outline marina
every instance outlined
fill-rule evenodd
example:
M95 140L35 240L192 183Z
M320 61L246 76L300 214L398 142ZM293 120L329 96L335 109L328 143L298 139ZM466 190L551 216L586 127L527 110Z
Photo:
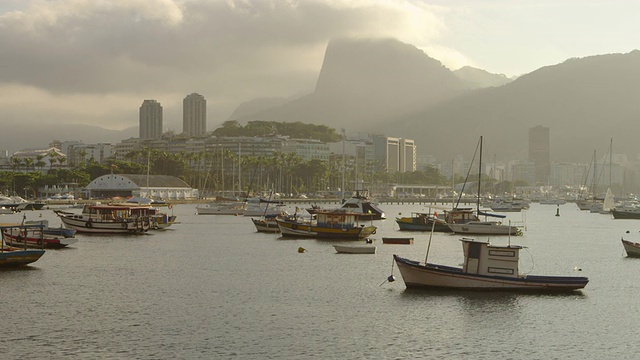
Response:
M240 358L337 358L346 359L411 357L416 358L503 358L531 359L548 358L635 357L634 341L636 321L627 314L636 310L640 287L629 274L638 270L640 259L627 258L619 237L640 242L640 220L620 220L579 210L574 203L560 204L560 217L554 208L534 203L527 212L527 227L516 243L525 246L520 256L520 272L589 277L589 283L583 290L561 295L406 289L392 255L424 261L430 233L400 231L393 219L374 221L378 231L370 237L379 245L384 237L414 237L414 244L377 246L377 253L365 256L338 254L334 245L356 245L352 241L284 237L280 234L257 232L250 218L239 216L205 217L195 215L195 204L174 205L174 213L183 220L166 230L129 235L76 234L78 242L64 249L50 250L41 259L23 269L0 272L3 289L0 301L22 304L6 327L9 341L0 347L6 358ZM433 233L428 262L457 265L463 260L459 234ZM424 206L388 205L383 208L392 214L429 211ZM33 217L47 219L54 228L61 221L51 210L33 211ZM474 239L505 246L510 241L508 236L478 236ZM2 215L2 222L20 222L22 214ZM507 220L520 221L520 213L509 214ZM431 328L441 329L424 337ZM63 309L55 304L73 304ZM397 281L387 281L392 274Z

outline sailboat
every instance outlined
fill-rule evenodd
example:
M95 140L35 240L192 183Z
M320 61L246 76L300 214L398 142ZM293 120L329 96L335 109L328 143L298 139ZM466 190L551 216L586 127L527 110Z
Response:
M487 221L475 220L463 223L447 223L452 232L459 234L472 235L470 234L483 235L522 235L520 228L516 226L506 225L499 221ZM482 156L483 136L481 136L479 142L479 164L477 198L477 207L476 212L478 216L483 215L486 217L489 216L499 218L505 218L505 215L492 214L480 211L480 198L482 169Z
M590 209L590 213L610 214L612 210L615 206L615 199L613 194L611 190L612 182L612 139L611 139L609 151L609 186L605 195L603 202L595 202ZM604 162L602 172L604 173Z

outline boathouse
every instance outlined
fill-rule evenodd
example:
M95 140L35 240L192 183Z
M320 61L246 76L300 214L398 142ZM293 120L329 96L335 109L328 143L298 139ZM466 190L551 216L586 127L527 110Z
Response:
M198 190L192 188L182 180L174 176L162 175L110 174L106 174L95 179L85 188L89 191L90 198L95 199L102 199L118 197L126 198L129 197L143 197L155 199L172 200L189 200L198 198Z

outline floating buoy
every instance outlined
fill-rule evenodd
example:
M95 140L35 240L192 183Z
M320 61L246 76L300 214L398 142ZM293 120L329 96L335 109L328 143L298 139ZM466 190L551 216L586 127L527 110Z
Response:
M302 253L306 252L306 248L305 250L303 247L299 247L298 249L298 253Z
M577 267L578 266L574 267L574 271L582 271L582 269Z
M373 243L373 240L369 238L366 238L365 241L368 245L369 244Z
M629 231L628 229L626 232L627 234L631 232Z
M559 211L559 204L557 207L557 211L555 216L560 216Z
M388 282L394 282L396 280L394 275L390 275L387 279Z

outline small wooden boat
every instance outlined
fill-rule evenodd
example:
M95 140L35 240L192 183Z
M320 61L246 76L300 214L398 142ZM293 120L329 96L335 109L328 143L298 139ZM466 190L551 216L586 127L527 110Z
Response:
M640 243L630 241L622 239L621 241L626 252L628 257L640 257Z
M17 228L21 228L25 229L36 228L42 229L42 225L33 225L11 224L0 225L0 233L2 237L0 244L0 268L17 267L27 265L36 261L45 253L45 249L27 249L26 246L21 248L6 245L5 239L5 230Z
M279 229L283 236L289 236L321 238L356 239L365 238L375 233L378 227L372 225L368 226L359 223L359 214L339 209L333 210L318 210L315 215L315 219L309 221L305 220L285 219L276 219Z
M396 221L401 231L432 231L432 227L434 232L452 232L445 220L436 218L436 217L429 213L417 212L413 212L410 217L397 217Z
M333 246L337 253L360 254L375 254L377 249L376 245L333 245Z
M518 269L519 251L524 247L516 245L493 245L488 242L476 241L464 237L461 241L463 246L464 260L462 268L421 262L409 260L394 254L394 259L405 283L408 288L418 287L447 289L527 291L552 292L572 291L584 288L590 280L586 277L564 276L545 276L520 274Z
M76 237L68 237L44 234L43 229L39 229L19 227L14 227L12 228L4 229L2 230L5 243L17 247L40 248L62 248L75 243L78 241Z
M146 206L91 205L86 207L81 214L58 210L54 210L66 227L73 229L80 233L97 233L106 234L129 233L137 233L146 232L154 228L159 225L154 221L157 209Z
M413 244L414 237L382 237L382 240L384 244Z
M251 219L253 223L256 228L257 232L274 233L279 233L280 230L276 221L275 217L272 218L267 217L259 219L253 218Z

